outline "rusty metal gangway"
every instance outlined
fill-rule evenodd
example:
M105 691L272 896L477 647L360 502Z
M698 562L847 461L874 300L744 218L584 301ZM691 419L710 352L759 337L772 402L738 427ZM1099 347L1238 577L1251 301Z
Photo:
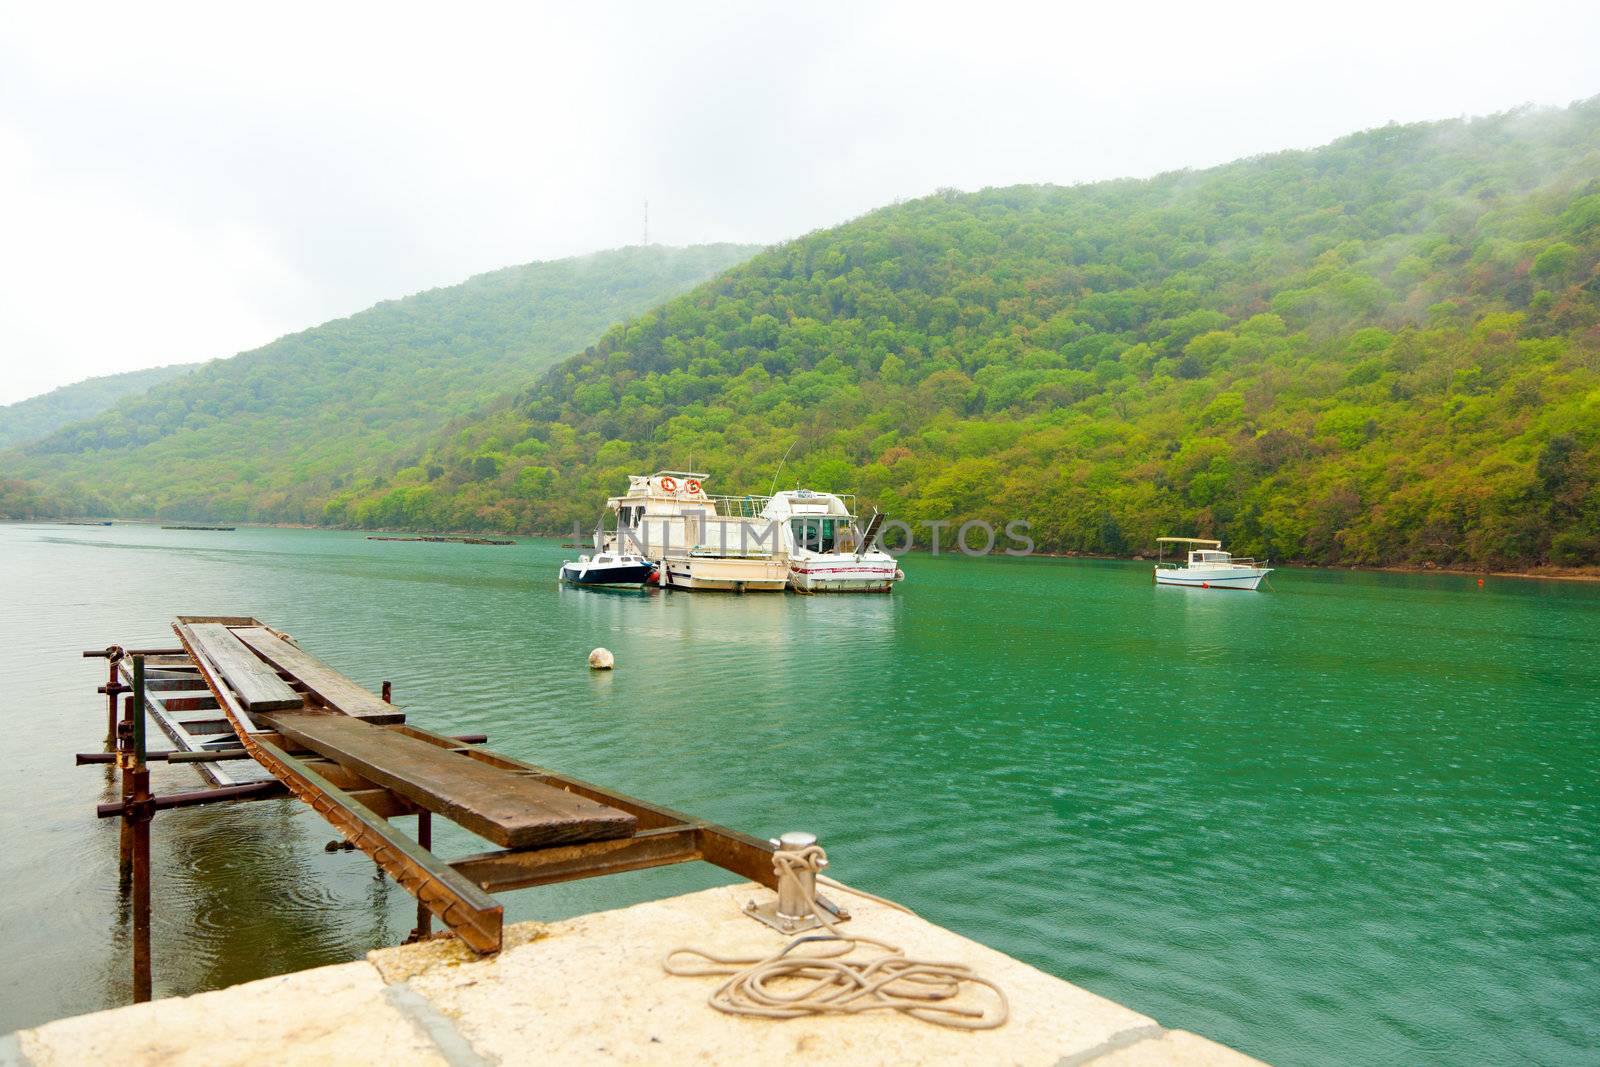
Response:
M123 872L133 882L135 1000L149 997L149 820L161 809L226 800L248 800L293 793L418 900L417 937L427 936L435 916L477 953L493 953L502 947L503 908L494 892L698 860L775 889L773 843L489 750L481 736L452 737L417 728L390 699L389 682L376 695L309 653L288 636L251 617L179 616L172 625L182 648L129 651L116 646L84 654L111 660L107 685L109 754L79 754L79 763L115 762L123 773L122 801L99 806L99 815L123 819ZM214 788L157 796L150 794L147 760L194 763L206 773ZM431 820L436 814L500 847L450 860L433 853ZM166 752L149 752L143 739L148 715L176 745ZM390 820L415 816L416 835L407 835ZM220 772L220 764L246 761L251 773Z

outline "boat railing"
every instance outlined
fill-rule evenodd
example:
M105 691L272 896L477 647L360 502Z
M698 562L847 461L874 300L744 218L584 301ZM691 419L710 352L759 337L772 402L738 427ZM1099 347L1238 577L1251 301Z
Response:
M763 510L771 500L771 496L747 495L740 496L730 495L707 496L722 517L735 518L760 518Z
M1154 565L1159 569L1184 569L1191 566L1200 567L1227 567L1234 566L1244 568L1258 569L1268 567L1271 561L1266 559L1258 560L1252 557L1241 557L1229 555L1227 559L1215 560L1166 560L1158 559Z
M772 548L745 548L712 544L697 544L688 549L687 556L697 558L774 559L777 553Z

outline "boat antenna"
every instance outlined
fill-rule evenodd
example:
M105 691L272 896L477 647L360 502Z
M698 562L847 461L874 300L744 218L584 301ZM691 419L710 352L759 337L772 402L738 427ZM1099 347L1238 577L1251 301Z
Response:
M768 496L770 497L775 494L777 482L783 468L789 456L799 439L797 437L791 444L784 454L774 475Z

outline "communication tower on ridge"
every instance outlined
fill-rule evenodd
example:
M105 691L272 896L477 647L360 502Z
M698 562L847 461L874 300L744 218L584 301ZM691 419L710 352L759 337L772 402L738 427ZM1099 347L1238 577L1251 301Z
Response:
M643 235L642 244L646 246L650 245L649 226L649 213L648 200L646 197L643 202Z

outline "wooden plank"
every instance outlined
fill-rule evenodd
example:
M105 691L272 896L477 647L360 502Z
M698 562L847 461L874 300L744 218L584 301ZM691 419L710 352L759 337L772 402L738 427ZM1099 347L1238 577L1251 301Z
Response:
M268 661L300 682L326 705L353 717L375 723L398 723L404 721L405 715L401 710L360 686L316 657L277 636L263 626L233 629L234 635Z
M337 763L364 778L505 847L518 848L614 839L631 836L638 825L635 816L506 768L497 767L425 741L345 715L307 712L271 714L270 723L283 737Z
M303 698L278 676L275 670L247 649L226 626L218 623L200 623L188 627L190 634L201 652L210 659L236 694L246 710L252 712L298 708L304 705Z

